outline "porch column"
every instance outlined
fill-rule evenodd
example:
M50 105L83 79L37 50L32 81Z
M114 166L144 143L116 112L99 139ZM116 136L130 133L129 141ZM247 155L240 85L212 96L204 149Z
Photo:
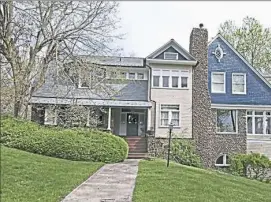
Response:
M111 130L111 107L109 107L108 110L108 125L107 129L110 130Z
M150 130L151 128L151 108L148 108L148 109L147 113L148 111L147 116L147 130Z

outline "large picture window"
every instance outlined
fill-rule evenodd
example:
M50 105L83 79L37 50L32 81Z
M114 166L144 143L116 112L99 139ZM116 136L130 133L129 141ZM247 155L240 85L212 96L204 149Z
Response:
M163 126L167 126L171 123L175 126L179 126L180 122L179 124L180 116L179 105L170 105L162 104L161 106L160 121L160 125Z
M211 92L214 93L225 93L225 72L212 72L211 79Z
M264 134L270 135L271 133L271 111L256 111L250 110L248 111L247 112L247 133L250 134Z
M246 74L242 73L233 73L232 76L232 93L235 94L246 94Z
M231 110L217 109L217 132L220 133L236 133L237 131L237 114L236 110Z

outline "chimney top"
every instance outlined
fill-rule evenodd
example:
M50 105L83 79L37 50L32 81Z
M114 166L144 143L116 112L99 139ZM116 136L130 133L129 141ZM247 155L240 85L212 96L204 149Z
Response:
M203 26L203 23L200 23L199 26L201 28L203 28L204 24Z

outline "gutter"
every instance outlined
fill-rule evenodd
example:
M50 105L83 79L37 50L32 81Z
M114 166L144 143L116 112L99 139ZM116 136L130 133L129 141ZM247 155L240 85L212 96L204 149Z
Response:
M152 67L150 66L146 63L146 59L144 59L144 62L146 66L150 69L149 74L149 83L148 81L149 85L148 91L149 93L149 100L154 103L154 115L155 119L154 124L154 135L155 137L156 129L156 108L157 104L156 101L152 100L151 97L151 90L152 74Z

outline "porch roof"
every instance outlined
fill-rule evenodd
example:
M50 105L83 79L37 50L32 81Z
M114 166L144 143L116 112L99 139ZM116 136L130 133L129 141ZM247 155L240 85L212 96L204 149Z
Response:
M149 108L152 106L151 102L145 101L134 101L114 100L105 100L85 99L77 99L61 98L57 98L39 97L32 97L30 101L30 103L35 104L75 104L87 106L100 106L119 107L144 107Z

